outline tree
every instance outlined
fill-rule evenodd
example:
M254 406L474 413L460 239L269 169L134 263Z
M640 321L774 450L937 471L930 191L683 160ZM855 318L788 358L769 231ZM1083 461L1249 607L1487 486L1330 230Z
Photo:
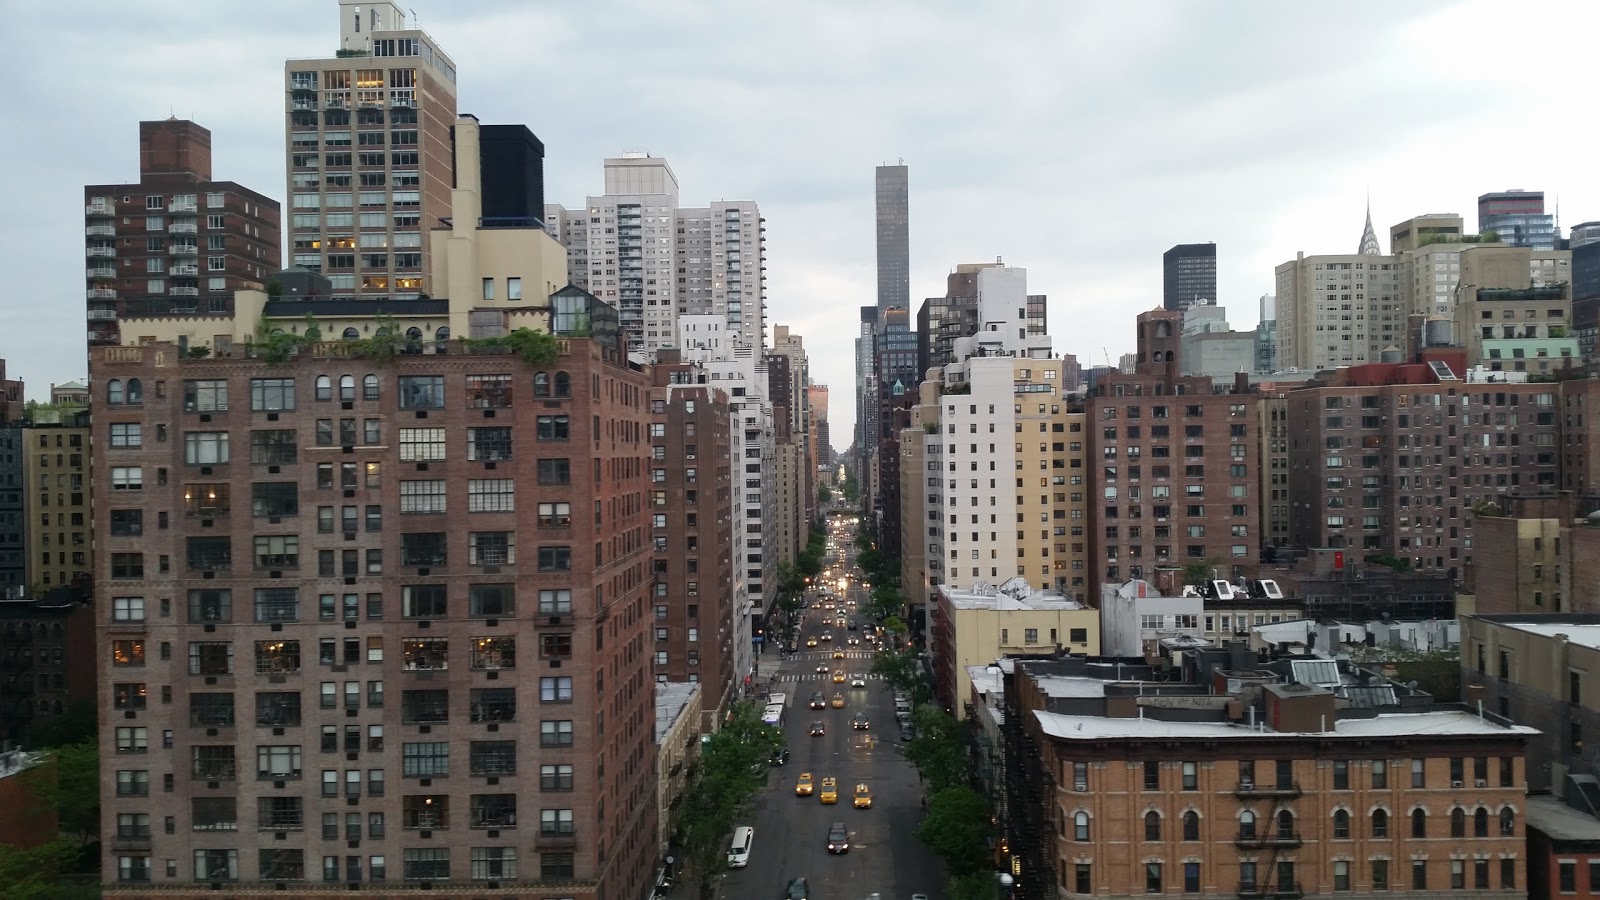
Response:
M819 484L817 494L818 502L822 504L826 504L830 502L832 498L832 492L828 485L824 484Z
M78 848L69 841L58 839L36 847L24 849L9 845L0 844L0 885L4 885L0 892L8 900L56 900L64 896L61 874L70 867L78 854Z
M859 489L853 474L847 470L841 490L844 499L847 504L855 504L859 499Z
M743 703L733 707L726 725L703 741L698 772L673 822L685 855L686 867L703 898L711 896L717 876L726 865L726 843L736 820L747 810L750 800L765 782L767 760L774 749L784 744L781 731L763 724L755 704Z
M931 791L936 792L969 784L971 773L970 758L960 733L960 726L953 717L930 705L920 705L914 709L912 719L917 735L906 747L904 755L917 769L920 777L928 782Z
M100 805L98 751L97 741L92 738L79 743L56 748L53 754L56 768L54 785L50 792L50 800L56 809L60 831L72 835L81 843L88 843L99 833L100 819Z
M1185 585L1199 586L1213 579L1213 569L1221 563L1215 558L1208 559L1187 564L1183 569Z
M952 900L997 900L999 883L995 873L988 871L978 871L950 879L947 885L946 894Z
M880 675L894 690L909 690L919 681L918 672L918 662L913 652L907 649L881 651L874 656L871 668L872 673Z
M989 812L985 799L970 787L959 785L935 792L928 803L928 813L917 829L917 838L944 859L952 876L959 877L986 871L990 861L990 852L987 843L991 830Z

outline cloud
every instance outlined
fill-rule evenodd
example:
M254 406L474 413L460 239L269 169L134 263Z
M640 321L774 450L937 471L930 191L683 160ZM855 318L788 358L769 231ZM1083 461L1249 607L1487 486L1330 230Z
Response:
M460 4L407 0L458 64L461 109L489 122L526 122L547 145L547 196L572 205L601 187L601 159L630 148L669 158L687 203L754 198L768 220L769 320L805 334L815 380L831 385L834 442L850 440L858 307L874 303L873 165L903 157L911 168L912 303L943 292L944 276L956 263L1003 258L1030 271L1030 290L1050 295L1055 346L1089 363L1131 349L1133 314L1160 302L1160 254L1173 243L1212 240L1219 244L1219 289L1237 328L1253 325L1256 297L1272 289L1272 267L1298 252L1353 251L1369 187L1377 228L1427 210L1470 213L1477 193L1516 185L1560 194L1570 223L1595 214L1596 191L1578 148L1592 143L1594 129L1571 104L1566 80L1581 68L1600 8L1576 1L1529 7L1487 2L1193 2L964 4L946 1L779 5L730 0L564 4L495 0ZM66 18L42 3L11 9L13 67L22 88L0 95L0 111L27 135L0 148L18 213L0 225L14 290L0 306L1 353L39 396L49 383L84 374L80 185L135 178L138 119L188 116L213 130L216 174L281 199L284 189L281 74L284 58L325 54L337 43L335 0L291 0L250 9L150 0Z

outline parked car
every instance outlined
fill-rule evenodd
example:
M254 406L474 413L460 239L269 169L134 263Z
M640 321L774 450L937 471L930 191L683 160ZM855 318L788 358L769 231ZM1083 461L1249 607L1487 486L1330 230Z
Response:
M789 749L785 747L781 747L774 750L770 757L770 764L779 766L784 765L788 762L790 755Z

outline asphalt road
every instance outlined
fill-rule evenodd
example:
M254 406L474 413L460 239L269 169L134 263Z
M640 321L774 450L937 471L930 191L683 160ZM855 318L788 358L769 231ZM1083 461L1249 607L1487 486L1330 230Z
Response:
M780 663L776 650L765 654L761 671L800 676L799 682L780 678L775 689L788 695L789 711L785 729L792 755L787 765L770 768L767 787L756 799L750 824L756 830L748 867L727 872L719 894L725 900L777 900L793 877L808 878L811 900L862 900L875 892L884 900L907 900L914 893L925 893L935 900L943 898L943 864L914 836L922 815L919 777L902 755L891 690L880 680L868 678L867 688L851 689L813 671L819 663L844 667L847 673L868 673L871 659L856 658L834 661L828 644L809 652L803 650ZM817 795L801 798L794 794L795 781L801 772L811 772L820 790L821 778L832 776L838 780L839 803L822 805ZM801 639L830 629L840 650L859 650L843 644L855 632L824 626L820 608L808 608ZM847 824L852 842L848 854L832 855L826 849L828 829L834 821ZM817 690L829 700L840 692L847 702L844 709L811 710L807 704ZM873 807L861 811L852 807L855 783L866 782L873 791ZM851 729L851 718L860 710L868 713L871 725L867 732ZM826 736L809 736L810 724L817 719L825 722Z

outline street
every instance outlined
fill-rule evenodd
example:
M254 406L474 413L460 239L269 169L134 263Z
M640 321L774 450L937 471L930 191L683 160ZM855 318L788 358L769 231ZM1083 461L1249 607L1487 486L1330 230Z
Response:
M891 688L870 673L872 655L863 645L847 646L848 637L865 637L865 631L848 631L825 619L820 600L811 594L811 607L805 610L799 651L781 662L775 647L762 656L762 673L778 675L772 689L789 697L785 732L792 755L786 765L770 767L767 788L756 797L750 822L755 832L749 866L727 872L718 895L726 900L761 900L785 897L785 886L801 876L809 881L809 900L863 900L875 892L884 900L904 900L919 892L937 900L943 896L942 862L914 836L922 815L919 779L913 767L902 756ZM795 782L802 772L811 772L819 788L824 777L837 778L838 804L823 805L817 795L796 797ZM833 856L826 848L830 824L842 821L850 831L849 853ZM859 781L869 784L874 798L870 809L853 808L854 788ZM831 670L866 676L866 688L833 683ZM810 650L804 640L831 630L834 640ZM851 718L862 711L869 715L869 730L852 729ZM830 704L824 710L809 709L812 694L820 691ZM810 736L811 724L819 719L826 726L825 736ZM859 601L866 597L855 584L842 598ZM845 708L832 708L835 693L844 696ZM846 659L831 659L834 648L846 652ZM817 665L828 665L829 674L815 672Z

